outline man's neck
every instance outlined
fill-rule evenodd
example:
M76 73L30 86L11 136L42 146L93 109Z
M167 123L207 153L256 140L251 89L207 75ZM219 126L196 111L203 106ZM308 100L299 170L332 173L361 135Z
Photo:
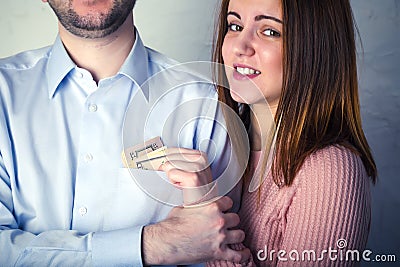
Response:
M115 75L120 69L131 50L135 41L135 34L132 13L117 31L103 38L93 39L82 38L74 35L69 32L59 23L59 27L60 37L71 58L78 66L87 70L92 74L93 78L97 83L102 79Z

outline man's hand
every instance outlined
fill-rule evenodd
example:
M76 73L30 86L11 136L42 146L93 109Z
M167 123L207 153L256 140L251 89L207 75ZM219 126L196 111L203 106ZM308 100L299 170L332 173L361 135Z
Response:
M159 223L147 226L143 229L143 260L145 265L166 265L189 264L197 263L215 260L225 260L232 261L237 263L244 262L250 257L250 252L247 248L241 251L236 251L229 248L228 244L241 243L244 239L245 235L242 230L231 230L239 224L239 215L232 213L223 213L232 207L233 203L229 197L223 197L218 200L207 205L190 208L177 207L173 209L165 220Z

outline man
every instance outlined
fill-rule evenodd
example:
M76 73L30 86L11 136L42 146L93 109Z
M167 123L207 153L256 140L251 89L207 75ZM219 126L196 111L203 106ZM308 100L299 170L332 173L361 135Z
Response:
M123 118L130 102L139 114L146 108L153 94L162 95L156 88L144 85L151 76L170 67L174 63L161 55L144 47L134 27L132 10L135 4L135 0L41 0L49 4L59 19L59 34L53 46L20 54L0 62L0 266L128 266L189 264L215 259L242 261L249 257L249 250L235 251L229 249L228 244L242 242L245 234L239 230L229 230L237 225L239 220L236 214L225 212L232 207L232 200L226 197L206 206L195 208L177 208L172 209L143 192L132 180L121 159ZM217 138L209 127L199 130L195 128L184 133L182 144L176 140L164 140L163 130L157 123L157 119L165 121L173 106L184 100L200 98L215 98L215 93L203 86L192 86L187 90L181 90L161 104L159 118L149 118L145 123L150 130L149 136L160 135L168 146L185 146L198 149L197 143L199 136ZM222 156L221 138L215 142L218 146L217 158ZM198 111L201 117L202 108L194 106ZM218 167L218 159L213 166Z

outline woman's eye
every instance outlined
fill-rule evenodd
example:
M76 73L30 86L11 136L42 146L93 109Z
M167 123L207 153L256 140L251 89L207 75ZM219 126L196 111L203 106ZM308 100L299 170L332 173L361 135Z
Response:
M228 26L228 30L230 31L237 32L242 30L244 28L236 24L229 24Z
M271 29L267 29L263 31L263 34L267 36L276 37L280 37L281 35L278 31Z

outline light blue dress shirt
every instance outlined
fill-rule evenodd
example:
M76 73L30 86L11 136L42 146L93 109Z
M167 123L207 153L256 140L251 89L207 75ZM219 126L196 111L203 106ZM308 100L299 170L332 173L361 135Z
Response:
M212 165L214 176L218 176L226 162L223 151L229 149L226 136L222 131L216 129L215 121L201 119L204 111L211 116L219 116L218 107L205 101L199 104L198 99L216 99L216 93L212 86L200 83L194 83L175 88L171 94L147 81L153 75L169 68L176 63L143 45L138 32L132 50L118 74L95 83L90 73L73 63L58 36L53 46L20 54L0 61L0 266L142 266L141 251L141 233L144 226L164 219L172 207L144 191L124 166L120 157L123 148L160 135L167 147L178 146L199 149L202 145L214 160ZM190 112L194 118L188 124L176 125L174 110L183 103L192 100ZM190 73L171 71L163 75L163 79L171 77L173 81L190 77ZM127 133L122 139L124 118L130 102L135 113L129 118ZM202 140L213 140L205 144Z

